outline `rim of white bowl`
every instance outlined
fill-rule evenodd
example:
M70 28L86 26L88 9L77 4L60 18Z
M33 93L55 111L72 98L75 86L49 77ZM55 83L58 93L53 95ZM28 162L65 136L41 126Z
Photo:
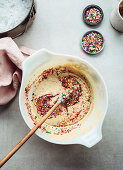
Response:
M64 56L73 58L83 61L83 62L88 64L97 74L100 78L104 86L106 103L105 108L103 108L103 111L99 122L98 123L98 128L97 130L100 134L99 138L100 136L101 138L101 134L103 122L108 108L108 93L106 85L104 80L102 76L99 72L94 66L84 59L81 58L77 56L68 55L68 54L55 53L48 50L44 48L38 51L33 54L23 62L23 66L27 63L25 62L29 63L27 62L36 55L41 53L42 52L46 52L52 55L55 55L63 57ZM66 145L71 144L80 144L85 145L80 142L76 141L76 138L80 137L78 135L77 137L66 141L60 140L56 140L40 132L39 129L35 132L36 135L45 140L51 143L58 144ZM25 122L29 128L30 130L34 125L30 123L26 120L26 117L28 117L28 113L27 116L25 115L23 110L22 109L21 104L22 106L21 101L22 87L24 79L23 78L22 76L22 82L19 94L19 105L21 114ZM96 140L94 146L97 143ZM81 135L80 136L81 138Z

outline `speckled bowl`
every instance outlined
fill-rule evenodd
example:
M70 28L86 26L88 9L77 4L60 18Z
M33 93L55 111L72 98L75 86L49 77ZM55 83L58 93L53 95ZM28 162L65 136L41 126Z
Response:
M81 144L89 148L93 146L97 143L102 139L102 126L104 118L105 117L108 105L108 99L107 90L106 86L102 77L96 69L89 63L85 60L79 57L62 54L57 54L49 51L45 49L42 49L32 55L24 61L22 66L23 68L23 74L19 97L19 104L21 113L24 120L30 129L32 129L34 125L32 120L28 114L28 112L25 103L25 88L27 84L30 79L30 75L34 74L34 70L40 66L41 67L46 67L47 64L47 69L60 64L64 59L66 63L66 64L71 63L77 64L78 63L79 65L86 74L86 76L91 84L93 86L96 100L94 109L92 110L91 114L87 115L82 119L83 123L81 127L80 128L80 134L73 132L75 136L71 138L71 133L67 134L68 136L69 134L69 138L66 138L66 134L62 135L61 135L60 139L58 139L54 138L49 135L42 133L41 132L39 128L36 132L36 136L37 135L47 141L58 144Z

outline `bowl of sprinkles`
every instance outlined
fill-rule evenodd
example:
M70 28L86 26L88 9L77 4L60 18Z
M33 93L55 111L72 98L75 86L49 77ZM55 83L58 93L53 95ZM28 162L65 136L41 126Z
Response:
M90 5L86 7L83 12L83 19L85 23L91 26L95 26L102 22L104 14L103 15L103 11L99 6L95 5Z
M86 53L94 55L94 54L98 54L99 53L103 50L104 46L104 39L102 35L102 34L97 31L91 30L93 31L89 31L84 34L82 38L81 44L82 48Z

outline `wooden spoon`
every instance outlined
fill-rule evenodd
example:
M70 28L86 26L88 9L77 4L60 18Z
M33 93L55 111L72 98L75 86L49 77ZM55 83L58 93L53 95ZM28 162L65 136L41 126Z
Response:
M31 137L34 133L46 120L52 113L60 104L64 99L65 97L66 99L66 96L62 96L57 102L46 114L40 121L40 122L36 124L24 138L10 151L0 162L0 169L14 154L15 152L16 154L17 149L18 151L20 147Z

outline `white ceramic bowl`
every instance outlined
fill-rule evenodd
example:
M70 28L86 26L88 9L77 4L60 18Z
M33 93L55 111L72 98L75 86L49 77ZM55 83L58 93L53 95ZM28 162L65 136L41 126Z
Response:
M24 95L25 89L25 84L29 78L30 76L37 67L45 65L48 62L50 66L54 66L54 60L57 64L57 65L61 63L64 59L70 60L77 61L82 68L89 76L89 80L91 84L94 88L96 99L96 106L95 108L88 118L83 124L81 128L82 129L81 134L71 139L66 140L65 138L61 140L57 140L53 138L52 139L49 135L43 134L39 129L35 132L39 137L44 139L47 141L58 144L81 144L87 147L92 147L102 139L102 126L104 118L106 114L108 103L108 98L106 86L102 77L96 69L90 64L87 61L75 56L66 55L58 54L53 53L45 49L42 49L32 55L24 61L22 66L23 68L23 74L21 88L20 87L19 102L20 110L23 117L23 118L30 129L34 126L32 119L29 117L27 109L25 103L25 93ZM88 114L84 117L86 118Z

